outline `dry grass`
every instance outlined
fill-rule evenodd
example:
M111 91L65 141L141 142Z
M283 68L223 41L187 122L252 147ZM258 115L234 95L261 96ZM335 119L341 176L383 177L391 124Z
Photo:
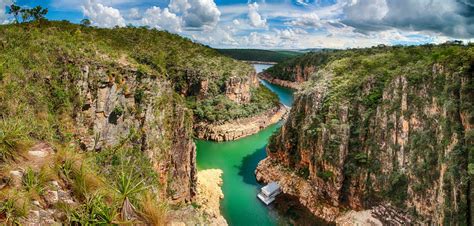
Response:
M168 208L165 202L160 202L158 197L151 192L147 190L144 194L141 201L141 211L144 218L147 222L147 223L151 225L155 225L159 226L166 225L167 212Z

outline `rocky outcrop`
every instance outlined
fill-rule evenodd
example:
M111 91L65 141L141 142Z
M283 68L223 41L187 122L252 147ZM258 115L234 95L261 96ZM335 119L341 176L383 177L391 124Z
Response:
M375 75L360 78L360 86L345 88L355 80L342 80L357 78L358 74L344 73L340 66L342 61L331 64L316 74L305 89L299 92L288 119L277 135L272 137L267 148L269 158L260 163L257 170L257 179L264 181L279 180L285 192L299 196L301 202L319 216L331 221L342 215L345 208L360 211L387 202L416 216L419 222L441 224L448 222L466 222L469 217L468 181L467 166L469 155L466 150L472 132L473 114L472 110L473 90L473 66L469 64L455 71L440 64L432 64L427 68L405 74L394 75L381 83ZM414 76L423 71L423 78ZM339 71L333 70L337 66Z
M258 79L255 72L252 72L249 76L245 77L239 77L235 76L231 77L226 81L225 86L225 95L231 100L235 102L240 104L242 103L246 103L250 102L251 98L251 88L257 87L259 84Z
M227 225L226 221L220 212L220 202L224 197L221 187L223 182L221 176L222 178L223 171L219 169L209 169L207 170L203 170L198 172L198 181L196 202L199 206L199 209L203 211L203 214L207 216L210 221L209 225Z
M278 85L284 87L297 90L301 88L301 83L297 82L287 81L289 80L284 80L272 77L271 74L264 72L260 73L259 73L258 77L266 81L267 81L272 84Z
M221 189L222 183L222 170L218 169L210 169L206 170L198 171L197 193L195 201L193 206L186 206L178 209L172 210L168 213L168 221L166 225L184 226L187 225L199 225L222 226L228 225L225 219L220 213L220 201L224 196Z
M267 127L279 121L285 117L288 111L287 107L280 105L275 108L265 112L259 115L248 118L240 119L228 122L222 123L216 123L210 124L203 122L199 123L194 126L195 136L200 139L203 139L217 141L227 141L234 140L250 135L254 134Z
M159 174L167 196L176 202L190 201L195 194L196 188L195 146L192 138L192 115L180 99L175 96L169 82L159 80L152 76L140 74L134 68L123 65L116 69L120 72L112 75L104 68L97 64L89 63L83 63L81 67L81 76L76 84L79 91L78 95L84 100L82 106L76 113L76 121L78 137L84 150L98 151L104 148L115 146L134 137L139 137L135 144L140 144L140 149L148 155Z

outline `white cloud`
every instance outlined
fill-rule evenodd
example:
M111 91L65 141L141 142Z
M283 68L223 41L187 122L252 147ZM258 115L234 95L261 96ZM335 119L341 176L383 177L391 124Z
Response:
M291 26L310 27L321 27L322 25L322 23L319 17L316 13L310 13L306 14L302 14L301 17L298 17L291 21L286 23L286 24Z
M259 7L259 6L256 1L255 3L248 4L248 16L250 23L253 27L262 28L266 27L267 26L267 22L266 19L262 19L262 18L258 11Z
M6 7L11 5L12 3L12 1L10 0L0 0L0 24L8 23L9 21L8 19L7 21Z
M184 13L183 18L185 22L186 27L194 28L213 27L217 24L220 18L221 13L215 4L214 0L187 0L190 6Z
M168 6L171 12L176 13L183 13L185 12L191 7L188 1L189 0L171 0Z
M141 18L141 16L140 12L138 8L131 8L128 12L128 14L126 16L127 19L136 20Z
M152 27L159 29L164 29L173 32L179 32L181 31L182 23L182 19L175 14L171 12L170 12L168 8L166 8L162 10L158 7L154 6L146 10L144 15L141 21L141 25L144 25Z
M234 19L233 22L233 24L237 26L240 25L240 21L238 19Z
M121 14L119 10L112 7L105 6L100 3L98 3L94 0L87 0L83 6L82 5L82 10L85 16L87 17L92 21L93 25L104 27L125 26L125 21Z

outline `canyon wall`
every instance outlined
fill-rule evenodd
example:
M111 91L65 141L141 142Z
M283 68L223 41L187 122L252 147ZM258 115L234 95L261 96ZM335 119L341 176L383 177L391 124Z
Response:
M133 143L134 147L146 153L160 178L160 183L164 186L163 195L176 202L191 201L196 192L196 182L195 147L192 137L192 112L185 107L184 102L179 96L175 95L169 82L159 80L147 75L138 75L136 69L123 65L118 68L119 74L108 74L106 69L97 64L90 63L82 65L80 79L76 82L82 102L82 107L75 113L79 139L83 149L89 151L99 151L105 148L115 147L123 143Z
M280 105L261 114L252 117L235 120L229 122L217 123L205 123L201 122L194 125L195 135L197 138L202 139L216 141L229 141L234 140L257 133L261 130L273 124L278 122L287 116L288 110L284 105Z
M279 132L271 138L267 151L269 157L260 163L256 172L258 180L265 181L279 180L285 192L299 196L301 202L317 215L333 222L348 209L359 210L369 209L379 205L395 206L402 213L408 216L405 223L419 222L441 224L457 223L466 224L471 218L470 177L467 171L469 159L472 159L473 131L474 70L472 48L454 47L457 52L442 60L426 60L427 56L439 54L445 47L419 49L393 50L383 54L370 54L370 58L356 52L357 57L339 59L328 63L324 69L314 74L304 90L298 93L288 119ZM403 50L416 53L402 60L397 59ZM425 58L421 60L415 56L421 52Z

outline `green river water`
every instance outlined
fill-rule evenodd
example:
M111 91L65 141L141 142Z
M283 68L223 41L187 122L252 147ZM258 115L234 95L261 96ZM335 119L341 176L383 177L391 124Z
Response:
M259 161L266 157L265 148L269 138L281 125L281 123L277 123L253 135L233 141L227 142L216 142L196 140L197 150L197 162L198 170L211 169L217 168L223 170L223 182L222 189L224 194L224 198L221 202L221 212L226 219L229 225L244 226L259 225L257 226L276 225L286 225L290 224L287 216L277 209L278 204L273 204L266 206L256 197L262 185L258 184L255 178L254 172ZM293 91L289 89L273 85L263 81L261 82L278 95L282 103L290 107L293 102ZM271 65L255 65L258 73ZM321 225L311 218L306 220L311 225ZM287 200L282 200L280 206L287 206ZM294 216L295 212L286 210L284 212L291 212L290 215Z
M223 186L224 198L221 202L221 210L224 216L230 225L276 225L278 222L278 217L276 212L270 210L255 197L261 187L257 182L254 175L254 171L259 161L266 157L265 148L268 139L275 130L279 128L280 122L267 128L254 135L243 138L235 141L225 142L214 142L199 140L196 141L197 147L197 164L199 170L205 169L218 168L223 170ZM291 90L265 83L266 86L270 88L279 95L281 101L286 105L291 106L293 98L293 91ZM266 65L255 65L257 72L259 72L267 67Z

